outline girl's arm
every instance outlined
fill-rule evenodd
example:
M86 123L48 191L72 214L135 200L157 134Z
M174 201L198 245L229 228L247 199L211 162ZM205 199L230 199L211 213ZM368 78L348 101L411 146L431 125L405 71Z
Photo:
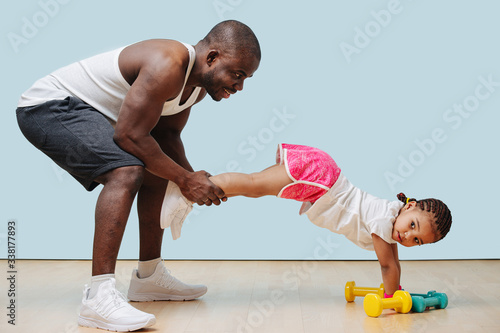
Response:
M397 257L397 247L396 249L390 244L386 242L378 236L372 233L372 237L376 254L381 267L383 281L386 294L391 295L399 289L400 281L400 269L399 260Z
M398 255L398 249L397 244L391 244L392 249L393 251L393 255L397 265L399 272L399 279L401 279L401 268Z

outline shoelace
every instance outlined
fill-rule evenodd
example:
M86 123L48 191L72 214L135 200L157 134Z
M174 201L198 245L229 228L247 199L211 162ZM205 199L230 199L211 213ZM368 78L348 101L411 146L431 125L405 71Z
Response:
M113 313L119 309L127 306L128 304L124 296L120 292L115 289L111 289L106 297L103 297L96 305L96 311L104 317L107 318Z
M163 266L163 271L161 276L160 277L156 282L156 284L162 287L169 289L173 289L174 287L177 283L177 279L170 274L170 270L169 270L164 267Z
M180 199L177 201L182 202L176 206L174 210L171 214L174 217L182 220L186 214L187 209L186 208L183 204L184 204L184 200L182 198L178 198ZM180 222L181 227L182 225L184 221Z

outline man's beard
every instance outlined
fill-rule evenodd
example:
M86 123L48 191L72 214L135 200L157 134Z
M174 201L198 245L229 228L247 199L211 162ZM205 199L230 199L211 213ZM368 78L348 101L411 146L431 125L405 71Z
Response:
M220 101L222 99L217 99L215 93L216 95L216 91L214 91L214 85L215 70L212 70L208 72L203 74L202 78L202 82L203 86L207 93L212 99L216 101Z

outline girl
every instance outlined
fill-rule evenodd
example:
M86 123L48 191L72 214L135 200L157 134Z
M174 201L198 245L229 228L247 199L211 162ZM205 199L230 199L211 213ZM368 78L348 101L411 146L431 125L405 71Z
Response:
M416 200L408 198L402 193L397 195L398 201L390 201L375 197L353 186L345 177L333 159L326 153L316 148L301 145L279 144L276 159L277 164L259 172L250 174L234 173L225 173L210 177L210 180L224 191L227 197L238 196L257 197L271 195L303 202L299 214L306 214L314 224L343 235L362 248L375 251L381 267L386 294L391 295L399 288L401 270L398 257L397 243L407 247L434 243L445 237L451 226L451 212L442 201L435 199ZM179 237L183 221L194 205L184 197L175 183L169 182L162 207L160 220L162 229L170 226L174 240Z

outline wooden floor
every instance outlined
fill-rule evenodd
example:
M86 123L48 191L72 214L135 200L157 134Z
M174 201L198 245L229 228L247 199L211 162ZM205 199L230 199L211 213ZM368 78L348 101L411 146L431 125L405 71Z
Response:
M205 283L208 287L208 293L198 300L183 302L160 302L132 303L136 308L155 314L157 319L156 325L140 332L214 332L271 333L370 332L500 332L500 261L496 260L474 261L434 261L428 262L406 261L402 263L404 289L414 293L424 293L431 289L446 293L449 298L448 308L441 310L429 310L423 313L398 314L391 310L385 310L383 315L377 318L367 317L363 309L362 298L353 303L346 303L344 296L344 285L349 280L355 280L358 286L377 286L381 281L378 262L339 261L170 261L165 263L175 276L188 283ZM76 323L84 284L88 283L91 262L87 261L17 261L17 273L16 326L7 324L8 280L1 278L1 312L0 332L73 333L87 333L104 331L78 327ZM120 261L116 269L117 288L126 295L131 272L137 263L132 261ZM7 264L4 259L0 264L6 270Z

